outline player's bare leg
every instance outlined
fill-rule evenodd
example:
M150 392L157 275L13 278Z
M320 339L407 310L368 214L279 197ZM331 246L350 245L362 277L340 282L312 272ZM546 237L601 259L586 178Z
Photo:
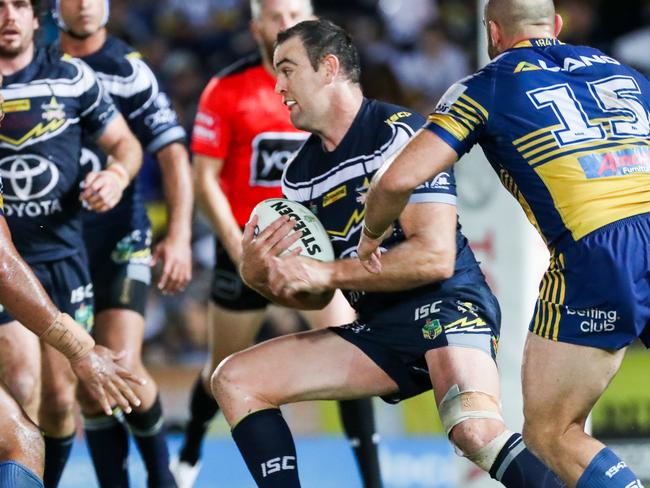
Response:
M527 444L536 453L570 486L606 486L601 484L590 484L588 479L582 479L583 484L578 483L585 471L605 449L604 445L584 432L585 422L590 411L619 368L624 356L624 350L610 351L553 341L529 333L524 353L523 376L524 412L525 416L524 437ZM617 470L616 476L610 477L608 486L616 487L623 486L637 487L636 478L628 468ZM612 459L605 464L617 466L618 462ZM626 478L623 471L630 471Z
M123 415L125 420L134 436L148 473L148 484L152 487L174 486L169 467L169 457L163 425L162 412L156 383L142 363L142 345L144 337L144 319L142 315L132 310L122 309L106 309L97 314L93 331L96 342L115 351L125 351L125 356L121 362L123 366L146 380L145 385L134 385L134 390L143 403L139 407L135 407L131 413ZM110 436L106 443L94 442L91 449L97 451L97 444L101 445L101 452L93 452L93 460L102 458L102 462L94 462L98 477L106 482L109 478L116 483L127 478L126 468L122 468L128 455L128 445L127 434L123 426L115 418L106 418L96 404L85 398L81 401L88 436ZM106 462L110 456L115 462Z
M347 438L353 449L363 481L364 488L378 488L382 486L378 452L379 436L376 432L373 406L371 397L355 400L345 400L339 402L339 411L342 424ZM353 322L356 317L356 313L349 304L341 292L337 291L334 295L332 300L324 309L315 311L301 311L301 313L313 328L321 329L330 326L337 326Z
M250 470L259 486L291 488L299 486L294 445L291 434L278 409L280 405L299 401L325 399L346 400L393 393L398 389L396 383L367 356L359 349L330 330L319 330L285 336L270 340L229 357L217 369L212 379L212 390L228 422L233 428L233 436Z
M190 417L185 429L184 441L179 454L179 459L173 461L172 470L175 475L179 488L189 488L193 485L200 468L201 447L210 422L218 414L219 406L211 393L210 379L219 363L228 356L252 345L262 325L265 315L265 309L253 311L239 311L226 309L210 301L208 311L208 333L209 355L193 387L190 399Z
M42 487L40 480L43 475L44 449L43 442L39 429L32 421L27 418L24 411L12 397L5 385L0 382L0 434L2 438L0 445L0 485L7 488L35 488Z
M17 321L13 321L0 326L0 372L3 380L16 401L20 404L32 421L38 422L38 412L41 396L41 363L40 344L37 336Z
M42 363L42 399L39 412L39 425L45 436L45 460L44 483L46 487L53 488L57 486L70 454L76 429L75 418L75 400L76 380L67 358L48 344L41 343Z
M499 376L495 362L486 352L470 348L449 346L430 350L425 354L442 423L451 441L464 456L507 487L526 488L563 486L552 472L525 448L520 434L508 430L501 416Z

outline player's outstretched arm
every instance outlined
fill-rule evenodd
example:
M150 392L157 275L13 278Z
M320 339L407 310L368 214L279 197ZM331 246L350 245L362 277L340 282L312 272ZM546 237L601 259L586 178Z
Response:
M388 228L400 215L414 189L449 167L458 159L457 153L442 139L428 130L421 129L401 150L390 164L386 164L373 178L366 199L365 227L358 248L358 257L369 272L378 272L376 254Z
M123 117L118 114L109 122L101 136L96 141L108 157L107 167L103 171L89 173L83 183L83 190L80 197L86 204L90 210L101 212L108 211L118 203L124 190L134 178L142 165L143 154L141 146L129 128Z
M137 406L141 403L127 382L132 382L142 384L142 380L115 363L121 357L104 347L96 346L91 336L69 316L58 311L31 270L18 253L14 246L4 217L0 217L0 301L19 322L23 324L43 340L58 350L70 360L73 370L81 382L110 416L112 404L117 404L129 413L131 405Z
M157 152L157 156L161 169L164 196L166 201L168 220L168 226L166 235L157 245L154 250L152 265L162 262L162 273L157 287L164 293L175 293L184 289L190 280L192 275L191 244L191 225L193 201L192 174L187 150L183 144L176 142L166 146Z

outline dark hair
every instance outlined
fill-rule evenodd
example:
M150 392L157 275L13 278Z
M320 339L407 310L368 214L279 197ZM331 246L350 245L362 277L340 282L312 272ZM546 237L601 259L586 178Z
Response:
M343 71L349 80L354 83L359 83L360 77L360 62L357 48L353 44L351 36L341 27L327 20L319 19L303 21L292 27L279 33L276 42L276 47L294 37L300 38L305 49L309 60L314 70L318 70L320 63L326 55L331 54L338 58Z
M31 5L34 13L34 17L36 17L40 16L41 12L41 0L31 0Z

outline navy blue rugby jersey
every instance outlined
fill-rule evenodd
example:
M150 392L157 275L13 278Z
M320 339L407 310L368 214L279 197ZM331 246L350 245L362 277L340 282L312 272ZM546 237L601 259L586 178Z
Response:
M324 151L320 139L314 135L310 136L293 160L285 168L282 183L283 192L286 198L302 203L315 213L329 234L337 258L348 258L356 256L356 247L360 238L365 212L365 197L371 178L381 166L403 146L426 121L424 117L405 108L374 100L365 99L352 125L337 148L330 152ZM457 253L455 275L450 279L406 291L385 293L349 291L345 293L350 304L361 314L370 314L396 302L415 300L420 296L454 285L469 269L481 274L478 265L458 224L456 237ZM435 202L456 205L456 189L453 169L438 175L415 190L410 199L410 203L422 203ZM394 233L381 246L388 249L405 239L401 226L396 221Z
M506 188L515 197L550 248L574 241L610 223L632 216L650 212L650 83L647 78L599 51L589 47L567 45L555 39L540 38L522 41L496 58L477 73L458 82L449 89L429 118L427 128L442 138L461 156L478 142Z
M80 192L82 138L93 140L101 135L108 124L118 113L110 98L104 91L92 70L80 60L59 54L53 50L37 49L32 62L25 68L4 78L2 93L5 99L3 107L6 114L0 133L0 174L4 188L4 211L16 246L22 256L30 263L58 260L83 250Z
M143 60L141 55L130 46L115 37L109 36L101 49L90 55L81 58L93 69L104 88L111 96L115 104L126 120L130 128L148 153L153 154L171 143L185 140L186 134L178 122L177 117L166 94L161 90L153 72ZM131 228L147 227L149 223L143 201L136 180L125 191L121 200L115 208L106 213L84 212L84 226L98 226L118 222L130 223ZM106 166L106 156L92 140L84 142L83 164L90 165L89 170L98 170Z

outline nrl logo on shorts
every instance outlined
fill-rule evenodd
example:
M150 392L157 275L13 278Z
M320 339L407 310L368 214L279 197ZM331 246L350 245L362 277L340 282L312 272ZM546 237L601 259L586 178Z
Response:
M43 110L42 118L47 121L58 120L65 119L65 105L58 102L54 96L53 96L48 103L42 104L41 107Z
M422 329L423 337L426 339L432 340L436 338L441 334L443 329L438 319L427 319Z

